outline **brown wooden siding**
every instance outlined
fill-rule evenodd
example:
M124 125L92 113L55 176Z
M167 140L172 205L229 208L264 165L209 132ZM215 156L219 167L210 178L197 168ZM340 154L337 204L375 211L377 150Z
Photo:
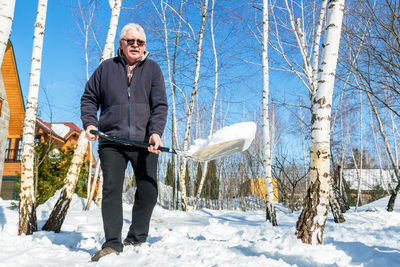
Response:
M1 71L3 78L7 96L7 100L9 104L10 110L10 118L8 134L10 136L22 136L25 111L22 94L21 92L19 79L12 46L10 42L8 42L1 67Z
M17 175L21 173L21 162L15 162L11 163L5 163L5 166L8 166L4 168L3 175L4 176L16 177Z

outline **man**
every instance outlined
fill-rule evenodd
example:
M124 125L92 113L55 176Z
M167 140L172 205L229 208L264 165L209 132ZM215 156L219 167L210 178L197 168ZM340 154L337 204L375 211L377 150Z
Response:
M157 200L157 182L156 177L158 156L161 152L156 149L163 144L161 138L166 122L168 108L164 80L160 67L148 57L146 49L146 37L142 27L134 23L130 23L123 27L120 35L118 56L104 61L94 72L87 83L81 99L81 117L87 138L92 141L98 138L89 131L97 128L104 133L119 137L148 142L152 145L147 149L121 145L99 139L99 154L104 180L103 187L102 216L105 235L105 242L100 250L93 255L92 260L97 261L103 256L112 253L118 254L123 251L124 246L134 246L139 245L146 241L152 212ZM127 236L122 245L121 234L123 222L122 209L122 196L123 182L128 161L133 165L137 186L134 204L132 210L132 221ZM96 118L99 107L101 111L99 120Z

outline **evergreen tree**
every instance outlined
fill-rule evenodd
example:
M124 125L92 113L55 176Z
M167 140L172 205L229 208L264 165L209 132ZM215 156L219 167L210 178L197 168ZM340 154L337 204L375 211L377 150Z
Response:
M186 168L185 180L186 192L186 196L190 196L190 182L191 180L189 172L188 164L187 163Z
M174 173L171 161L169 159L167 165L167 170L165 182L165 185L169 186L174 187Z
M36 197L36 201L37 205L42 204L50 198L57 190L61 189L64 184L63 178L65 177L68 171L72 158L75 149L72 146L65 149L55 149L54 144L36 143L35 146L35 163L41 162L37 169L38 173L38 177ZM85 198L87 193L86 187L87 183L87 161L82 168L79 177L83 177L78 180L75 192L80 196Z
M208 179L209 189L209 198L212 199L218 199L219 195L219 183L217 175L216 161L215 160L208 162L208 170L206 178L207 181Z
M208 163L208 169L203 188L201 195L202 198L213 199L218 199L219 195L219 184L217 176L216 165L216 161L214 160L209 162Z
M195 190L193 190L197 193L199 186L202 175L202 169L201 164L199 161L197 168L196 178L195 185ZM202 198L202 195L201 196Z

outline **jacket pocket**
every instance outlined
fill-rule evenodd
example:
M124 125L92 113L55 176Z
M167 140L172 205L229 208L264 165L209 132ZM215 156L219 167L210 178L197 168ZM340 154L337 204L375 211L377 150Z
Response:
M134 138L138 140L144 140L148 137L147 128L150 116L150 109L149 104L145 103L135 103L133 106L133 126L134 131L133 132Z
M99 130L105 133L117 136L122 137L123 129L127 127L127 120L125 123L123 120L122 112L121 112L123 107L120 105L114 105L107 108L101 113L99 121Z

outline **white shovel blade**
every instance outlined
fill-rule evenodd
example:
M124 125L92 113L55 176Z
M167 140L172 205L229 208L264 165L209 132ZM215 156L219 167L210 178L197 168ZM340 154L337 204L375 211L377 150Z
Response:
M196 152L190 156L194 160L203 162L204 161L208 161L227 156L231 155L235 153L244 151L245 139L241 138L240 139L232 140L212 145L206 146Z

